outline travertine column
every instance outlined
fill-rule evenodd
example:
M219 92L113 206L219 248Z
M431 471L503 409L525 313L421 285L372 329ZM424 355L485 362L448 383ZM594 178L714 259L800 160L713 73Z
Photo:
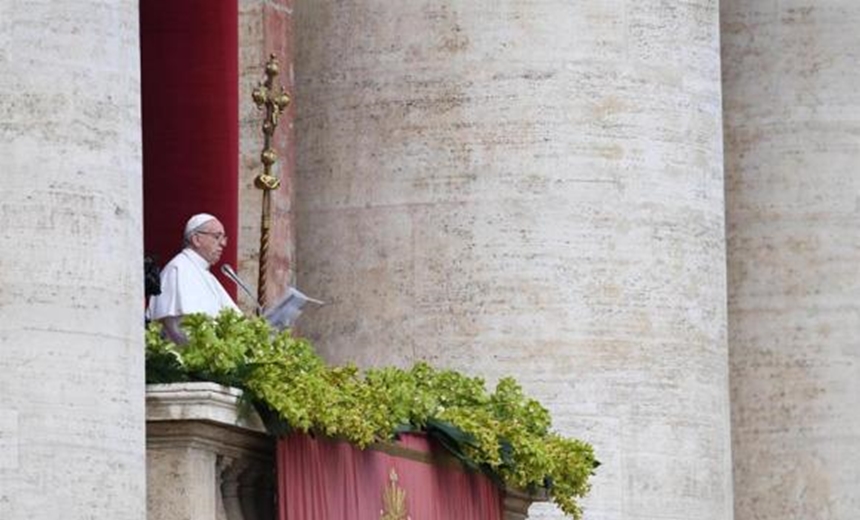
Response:
M296 3L297 196L298 280L302 289L331 303L306 314L300 323L330 359L372 365L428 360L490 377L511 373L553 410L559 430L593 441L603 462L588 505L590 519L731 519L731 504L725 296L725 275L718 8L714 1L667 2L650 0L512 2L341 0L301 0ZM544 506L533 506L532 518L558 518Z
M4 520L83 519L144 520L145 500L142 303L140 89L137 1L124 0L98 1L28 1L0 0L0 517Z
M769 2L724 0L722 9L726 142L727 210L729 245L729 302L736 515L739 520L846 519L860 518L860 281L860 175L860 101L858 55L860 51L860 4L852 0Z

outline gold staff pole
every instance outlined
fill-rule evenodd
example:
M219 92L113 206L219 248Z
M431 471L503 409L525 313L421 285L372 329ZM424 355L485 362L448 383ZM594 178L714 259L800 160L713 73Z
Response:
M263 172L255 178L255 186L263 191L259 261L258 294L258 304L260 309L265 309L267 305L267 288L268 254L271 225L271 192L280 186L280 180L272 174L272 166L277 159L277 155L272 146L272 137L277 126L280 115L290 103L290 98L283 86L279 86L279 91L274 90L274 81L279 72L279 68L275 54L271 54L265 68L266 80L257 85L252 94L252 98L258 109L265 109L265 119L262 126L264 137L264 147L261 153L261 161L263 165Z

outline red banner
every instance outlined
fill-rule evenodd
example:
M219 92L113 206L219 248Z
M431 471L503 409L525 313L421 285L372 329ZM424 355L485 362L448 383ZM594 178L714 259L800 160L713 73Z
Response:
M312 438L306 435L294 435L280 440L277 448L279 520L376 520L384 519L413 520L501 520L501 493L497 486L484 475L467 471L443 449L423 436L405 434L397 444L360 450L348 443Z
M235 265L237 256L239 141L238 2L234 0L179 0L163 1L147 0L140 3L141 72L144 216L144 253L156 256L161 267L181 250L183 229L188 218L202 212L214 214L224 225L230 240L220 261ZM213 269L231 295L235 296L235 285Z

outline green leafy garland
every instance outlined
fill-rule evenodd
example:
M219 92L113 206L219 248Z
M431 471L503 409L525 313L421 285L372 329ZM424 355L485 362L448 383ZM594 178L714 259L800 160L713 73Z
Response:
M577 501L589 491L589 478L599 464L589 443L560 436L550 430L551 419L547 410L538 402L525 396L514 378L501 378L492 394L487 392L483 380L448 370L438 370L421 361L408 370L391 367L365 370L362 375L355 366L328 366L306 339L293 337L289 332L275 333L263 319L244 317L228 310L215 319L202 315L190 315L182 322L190 341L181 348L163 338L159 324L151 324L146 333L146 383L162 383L203 380L240 388L263 415L274 434L293 430L345 439L362 448L374 442L390 440L404 431L423 431L436 438L469 467L482 470L502 485L534 492L542 488L565 513L580 520L582 511Z

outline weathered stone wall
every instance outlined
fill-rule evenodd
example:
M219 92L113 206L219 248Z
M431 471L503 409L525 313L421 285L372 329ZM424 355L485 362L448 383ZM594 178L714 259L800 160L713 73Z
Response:
M817 519L851 519L860 517L860 409L858 405L860 374L860 229L858 225L860 181L857 171L860 160L860 70L857 58L860 47L860 4L852 0L773 2L723 0L722 8L726 151L730 339L736 511L738 520Z
M593 441L603 462L588 506L588 519L730 519L732 515L726 338L723 174L718 10L716 1L519 2L303 0L296 3L297 192L298 284L331 304L305 315L301 325L332 361L403 365L421 359L494 378L511 373L553 410L558 430ZM533 506L533 518L559 518L558 513Z
M263 136L261 128L265 112L258 111L251 98L251 94L256 85L265 78L264 67L269 55L273 53L278 57L281 72L276 81L292 94L294 90L292 20L292 0L242 0L239 5L240 73L240 137L239 204L238 273L256 291L258 281L262 192L254 186L253 180L262 170L260 155L263 148ZM292 105L282 117L274 138L274 146L279 158L272 169L281 180L281 187L272 193L272 210L273 225L269 252L268 291L270 303L282 295L286 286L294 281L295 247L293 216L293 176L295 161L295 147L293 135L294 109ZM239 303L247 310L253 309L253 303L239 290Z
M84 519L101 518L137 520L145 519L142 244L139 39L137 2L127 0L26 2L0 0L0 255L0 516L3 520Z

